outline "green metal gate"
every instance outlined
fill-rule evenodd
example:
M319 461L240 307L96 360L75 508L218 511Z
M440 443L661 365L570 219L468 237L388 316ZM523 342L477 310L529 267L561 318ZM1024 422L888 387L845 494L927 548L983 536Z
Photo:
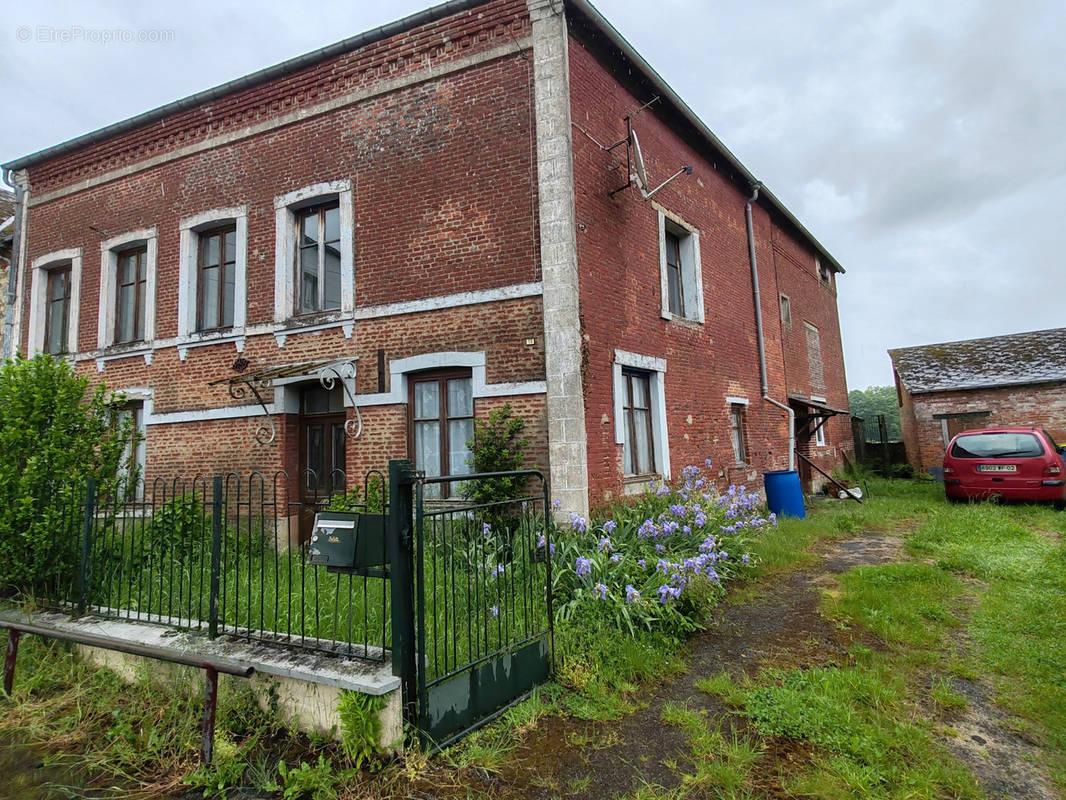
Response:
M498 715L550 677L552 624L550 560L549 491L544 474L534 470L430 478L414 471L409 461L390 463L393 618L393 671L402 678L406 711L427 746L443 747ZM456 500L445 496L459 494L469 499Z

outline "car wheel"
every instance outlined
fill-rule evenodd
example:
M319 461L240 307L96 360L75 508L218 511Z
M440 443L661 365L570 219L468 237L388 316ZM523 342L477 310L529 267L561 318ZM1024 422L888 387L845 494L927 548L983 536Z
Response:
M1066 510L1066 499L1061 499L1059 500L1053 501L1053 506L1056 510L1061 511Z
M962 504L966 502L966 498L947 495L947 499L949 503L956 504Z

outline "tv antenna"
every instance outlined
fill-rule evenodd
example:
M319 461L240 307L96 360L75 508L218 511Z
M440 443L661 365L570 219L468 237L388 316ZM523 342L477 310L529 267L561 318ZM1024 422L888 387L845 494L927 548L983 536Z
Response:
M642 200L646 201L650 199L662 189L682 174L691 174L693 170L692 166L688 165L682 167L676 172L653 189L649 189L650 183L636 131L632 128L631 119L628 115L625 119L627 128L627 137L605 149L610 150L625 143L627 154L627 171L628 179L626 184L611 191L608 195L613 196L619 192L635 184L640 192Z

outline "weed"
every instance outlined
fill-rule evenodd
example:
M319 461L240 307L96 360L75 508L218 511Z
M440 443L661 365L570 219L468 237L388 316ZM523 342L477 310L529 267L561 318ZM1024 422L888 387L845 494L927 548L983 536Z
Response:
M357 692L345 691L341 693L338 705L338 714L341 725L342 746L345 753L358 769L364 762L383 751L385 745L381 741L381 727L380 712L385 707L387 700L385 696L375 696Z
M952 685L950 681L940 676L935 676L930 689L930 699L943 711L951 711L964 709L969 705L966 697L956 690Z

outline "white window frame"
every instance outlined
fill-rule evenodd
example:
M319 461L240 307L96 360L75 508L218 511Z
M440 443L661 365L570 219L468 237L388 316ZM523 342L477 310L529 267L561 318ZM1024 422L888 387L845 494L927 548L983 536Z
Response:
M702 273L702 263L700 255L699 233L697 229L666 209L656 206L658 217L659 256L661 287L661 314L664 319L686 320L699 323L705 323L705 316ZM671 312L669 306L669 290L666 243L666 234L668 230L679 237L684 303L683 314L677 315Z
M72 248L44 254L32 261L28 351L27 355L31 357L44 351L46 333L47 309L48 271L70 264L70 296L68 308L66 356L77 354L81 275L82 269L82 248Z
M746 416L748 404L745 398L744 403L736 402L734 397L734 401L727 404L730 428L730 437L735 463L740 464L750 464L750 455L746 435ZM739 444L734 438L734 431L739 437ZM737 413L740 413L738 428L734 423L738 420Z
M816 427L815 432L815 445L818 447L823 447L827 446L825 431L825 426L829 419L823 415L814 415L812 418L813 423Z
M247 206L213 209L180 220L178 319L178 343L241 335L245 332L247 316ZM234 272L234 299L233 324L231 328L202 332L198 331L199 299L198 287L199 273L199 244L200 234L214 229L225 223L233 223L235 227L236 248Z
M779 307L782 326L787 330L791 330L792 326L792 317L790 297L782 292L779 296Z
M624 403L625 399L624 368L643 370L649 374L650 403L652 420L653 457L655 472L666 481L671 478L668 429L666 416L665 387L666 359L633 353L615 348L613 367L613 399L615 422L615 443L623 446L625 442Z
M297 318L295 302L296 282L296 213L302 209L333 200L338 202L340 222L341 294L341 309L301 316L319 321L330 316L340 318L353 316L355 307L354 286L354 227L352 185L348 179L310 185L274 198L275 218L275 306L274 321L282 325Z
M143 341L129 344L131 350L150 349L155 336L155 307L158 240L158 229L153 227L125 233L108 239L101 243L101 274L98 328L98 346L102 351L115 345L115 326L117 310L117 272L119 251L133 246L146 245L146 275ZM126 348L127 343L121 345Z
M833 271L828 265L824 264L818 256L815 256L815 270L820 282L828 286L832 286L832 277Z
M144 497L145 483L147 430L146 419L150 411L150 401L139 395L132 395L127 397L127 402L125 406L119 409L119 414L129 414L129 406L135 405L140 406L140 418L135 427L138 438L136 448L131 452L129 447L124 448L119 470L120 477L125 481L129 476L131 462L140 471L132 493L125 499L141 501Z

